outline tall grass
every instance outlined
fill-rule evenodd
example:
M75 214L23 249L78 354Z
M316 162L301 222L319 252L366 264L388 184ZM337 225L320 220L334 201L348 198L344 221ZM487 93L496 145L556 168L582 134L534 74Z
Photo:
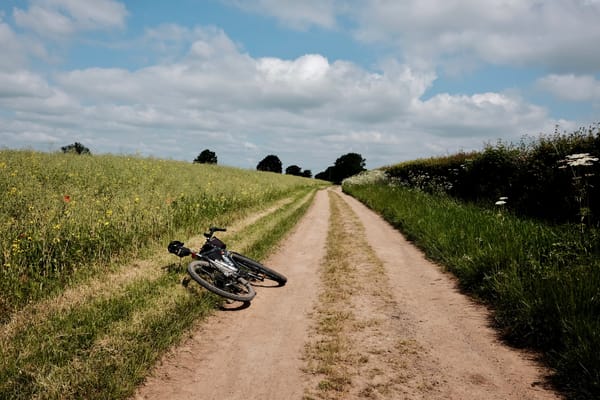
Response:
M28 151L2 150L0 154L0 244L0 322L7 320L11 312L30 302L53 293L81 278L106 271L113 262L139 254L150 244L167 241L174 236L196 233L211 224L225 225L255 209L264 207L296 190L318 185L318 181L295 177L208 165L123 156L83 156L71 154L51 154Z
M446 196L429 195L421 191L380 183L346 184L343 189L380 213L426 253L428 257L442 264L456 275L465 289L494 307L496 322L507 338L514 343L539 349L547 356L547 360L557 371L557 380L577 396L588 398L600 395L600 359L597 354L600 347L600 259L598 251L598 231L589 230L583 237L577 226L551 226L536 222L517 218L499 207L492 211L461 203Z

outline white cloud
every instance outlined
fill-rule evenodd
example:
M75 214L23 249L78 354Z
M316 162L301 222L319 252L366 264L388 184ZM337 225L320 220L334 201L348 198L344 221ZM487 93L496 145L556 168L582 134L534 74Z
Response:
M290 60L278 58L254 58L247 54L222 31L216 28L185 29L173 25L147 31L148 37L165 32L165 52L171 46L185 46L185 51L176 50L169 61L134 70L118 68L89 68L55 73L51 78L25 71L0 74L0 124L0 140L11 147L34 146L46 150L49 145L60 146L79 140L96 152L142 152L147 155L192 160L204 147L216 151L221 163L252 168L267 154L277 154L286 165L294 164L319 172L334 162L337 157L351 151L362 153L371 168L407 159L467 148L481 148L484 141L499 138L517 138L549 124L546 112L516 96L503 93L484 93L467 96L440 94L424 101L423 96L437 78L430 68L420 69L392 59L381 63L377 73L347 61L330 62L324 55L309 54Z
M45 97L50 95L51 91L46 81L41 77L25 70L15 72L7 73L0 72L0 98L36 97Z
M15 21L20 27L28 29L37 33L41 36L65 37L70 36L80 31L100 30L124 27L127 10L122 3L112 0L96 0L92 2L85 2L77 0L31 0L29 8L25 10L14 7L13 14Z
M386 47L412 65L422 63L434 67L440 64L450 72L463 72L485 63L500 65L543 67L555 71L575 70L585 72L599 71L600 67L600 52L594 50L600 40L600 2L588 0L554 0L550 1L528 0L415 0L389 1L385 0L317 1L304 2L290 1L262 0L243 1L237 0L222 0L234 4L241 8L277 18L283 25L304 28L315 26L331 29L342 29L351 30L355 37L362 42ZM350 25L342 26L341 20L350 20Z
M224 0L225 3L232 4L242 9L277 18L284 26L296 29L305 30L312 26L316 26L331 29L336 27L336 0L305 0L301 1L289 0Z
M576 101L581 102L585 101L600 102L600 80L596 79L593 75L575 75L573 74L561 75L552 74L541 78L536 82L539 88L552 94L557 98L569 101Z
M470 62L471 57L482 62L504 65L544 66L558 70L569 68L597 71L600 67L600 53L593 51L600 38L600 25L596 24L600 16L600 4L577 0L566 0L542 2L535 0L491 0L483 2L476 0L412 0L397 2L374 0L366 3L352 15L360 22L356 33L357 37L368 42L382 42L399 46L409 58L413 57L436 60L446 58L465 58Z
M13 70L21 66L25 63L26 53L20 43L20 40L18 36L7 23L3 22L3 16L0 12L0 53L3 55L0 58L0 71Z
M419 120L417 125L439 136L466 137L475 135L481 138L491 138L508 137L513 139L525 133L536 129L540 126L540 122L549 118L545 109L528 103L518 97L497 93L483 93L470 96L442 94L437 95L426 101L417 103L415 110Z
M33 55L42 58L47 58L47 54L42 44L25 36L18 34L12 29L10 25L4 22L2 13L0 13L0 51L2 55L0 58L0 71L16 71L25 66L30 55Z

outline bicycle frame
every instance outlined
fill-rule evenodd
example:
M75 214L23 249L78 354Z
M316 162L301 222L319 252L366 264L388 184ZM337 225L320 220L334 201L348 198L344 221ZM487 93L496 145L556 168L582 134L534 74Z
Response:
M222 273L228 278L235 277L240 277L247 280L264 281L263 276L245 268L237 262L231 257L231 252L224 247L220 247L211 243L212 238L216 239L218 243L222 243L219 239L214 236L212 230L210 232L205 234L206 240L199 252L191 251L191 257L196 260L202 260L207 262Z
M225 276L229 277L239 274L239 268L229 255L229 251L216 248L205 254L201 252L197 253L192 253L192 258L198 260L202 260L207 261L211 265L223 273ZM220 254L216 258L215 256L211 257L208 254L217 252L217 250L220 250Z
M204 233L206 241L198 251L194 251L184 246L182 242L176 240L169 242L168 251L180 257L192 256L193 261L188 264L187 271L191 278L206 289L226 298L239 301L251 301L256 294L251 283L258 281L263 282L267 279L275 282L280 286L284 286L288 279L281 274L263 265L259 262L236 252L231 252L226 249L226 245L213 234L218 231L225 231L224 228L211 227L208 232Z

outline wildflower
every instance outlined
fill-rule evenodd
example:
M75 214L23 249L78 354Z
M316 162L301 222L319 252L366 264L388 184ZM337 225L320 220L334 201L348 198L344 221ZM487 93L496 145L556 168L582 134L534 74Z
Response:
M63 196L63 200L65 203L69 203L71 201L71 197L69 195L65 195Z
M504 197L500 197L498 201L495 202L495 205L500 206L502 206L506 204L508 199L508 197L502 196Z
M575 154L567 155L565 159L561 160L560 163L563 164L559 168L563 169L569 166L573 167L580 166L592 166L595 161L596 163L599 159L597 157L593 157L588 153L581 153Z

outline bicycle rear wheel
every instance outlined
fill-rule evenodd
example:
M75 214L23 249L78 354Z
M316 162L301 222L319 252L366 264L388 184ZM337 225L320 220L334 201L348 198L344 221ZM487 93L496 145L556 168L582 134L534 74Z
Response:
M287 282L287 278L283 275L263 265L257 261L245 256L231 251L230 255L233 260L243 268L248 270L252 272L256 280L263 281L264 279L268 279L277 282L280 286L284 286Z
M249 302L255 297L256 293L254 289L247 281L242 278L236 277L226 277L223 273L213 266L207 261L194 261L189 264L187 269L190 276L199 284L208 290L223 297L236 301Z

